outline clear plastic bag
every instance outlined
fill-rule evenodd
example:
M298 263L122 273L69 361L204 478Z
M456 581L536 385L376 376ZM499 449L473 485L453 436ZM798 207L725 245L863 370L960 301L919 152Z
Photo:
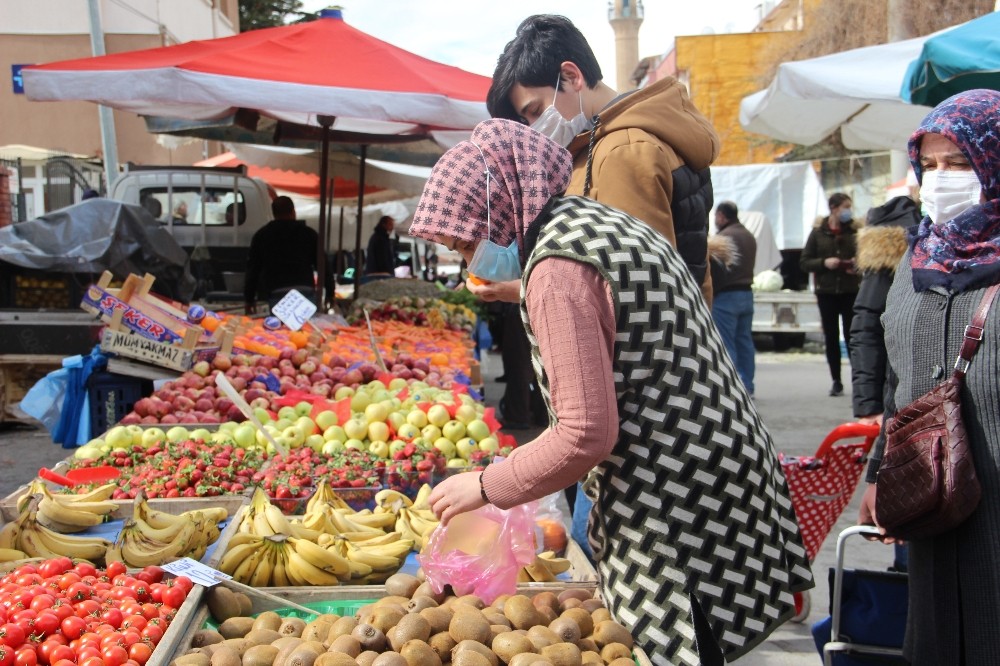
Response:
M522 567L532 563L535 559L534 532L537 503L532 502L506 511L491 505L453 517L447 525L433 532L423 552L418 558L428 581L436 593L443 592L445 585L450 585L456 595L474 594L489 604L501 594L515 594L518 573Z
M559 506L559 500L563 491L559 491L540 499L535 518L536 528L536 548L537 552L552 551L561 557L565 552L568 539L564 515Z

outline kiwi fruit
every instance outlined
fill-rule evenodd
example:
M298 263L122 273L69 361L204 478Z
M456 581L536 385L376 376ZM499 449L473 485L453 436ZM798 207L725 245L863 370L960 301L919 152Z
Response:
M221 647L225 647L234 650L241 656L249 646L244 638L236 638L234 639L228 639L217 645Z
M513 632L506 632L494 638L491 645L493 652L505 663L509 663L514 656L521 653L529 653L534 651L534 647L530 640L524 635Z
M601 657L607 664L619 658L631 658L631 650L623 644L619 643L611 643L602 647L600 654Z
M399 651L400 655L404 658L408 666L443 666L441 659L430 647L425 640L412 639L403 644Z
M261 644L249 647L244 653L242 659L242 666L272 666L279 649L269 644Z
M241 592L233 592L239 604L240 612L239 614L243 616L251 616L253 613L253 603L251 598L247 595Z
M585 600L581 603L581 608L587 611L592 613L597 610L604 608L603 602L600 599L593 598Z
M423 582L413 592L412 597L423 596L427 596L432 598L439 604L443 603L447 596L443 592L439 593L435 592L429 583Z
M591 652L599 653L600 649L594 641L590 637L581 638L577 643L580 648L582 652L593 651Z
M449 624L448 632L457 643L467 640L475 641L485 645L491 638L490 622L478 611L472 612L456 612Z
M200 652L187 654L178 657L171 662L171 666L210 666L211 662L210 657L206 654Z
M211 666L241 666L242 662L240 655L235 649L227 646L223 646L215 650L212 655L210 661Z
M564 601L561 604L563 611L573 608L577 608L581 607L582 603L581 599L573 598L569 598Z
M474 651L467 650L456 654L452 657L451 662L452 666L491 666L489 659L479 653Z
M542 656L547 658L555 666L580 666L582 662L582 657L581 652L575 644L566 642L562 642L543 648L541 651Z
M507 594L502 594L495 598L490 606L496 609L502 613L507 599L508 599L513 595Z
M603 649L606 645L613 643L620 643L630 650L633 646L633 640L629 631L623 625L611 620L606 620L596 624L591 638L597 645Z
M358 641L361 647L362 651L369 650L380 652L384 649L387 641L385 634L375 626L367 623L363 623L356 626L350 635Z
M324 620L317 619L307 623L301 635L304 640L313 640L322 642L327 638L332 623Z
M212 630L198 630L193 636L191 642L191 646L197 648L222 642L225 638L219 632Z
M324 642L328 645L335 639L342 635L349 635L358 624L358 620L353 617L342 617L333 623Z
M479 596L472 594L468 594L457 598L454 603L457 605L462 604L470 605L480 611L486 605Z
M303 643L290 653L284 661L283 666L312 666L318 657L322 652L318 651L311 644Z
M488 647L480 642L472 640L464 640L456 644L451 652L451 658L453 663L458 655L467 652L475 652L486 658L489 662L490 666L498 666L499 660L496 654Z
M503 625L510 626L510 622L504 614L491 607L486 607L482 612L483 616L489 621L491 625Z
M358 662L349 655L341 653L336 653L326 652L318 656L313 666L357 666Z
M247 648L257 645L269 645L282 637L277 631L269 629L254 629L243 637L247 644Z
M283 636L288 636L301 637L306 625L305 621L300 618L294 617L285 617L276 631Z
M351 634L347 634L338 637L329 644L328 652L338 652L350 655L352 658L356 658L362 650L360 642Z
M532 597L532 603L537 609L541 609L543 607L548 607L557 612L560 610L560 603L556 594L549 591L544 591Z
M549 623L548 628L559 637L559 642L563 642L576 644L581 638L581 634L582 630L575 620L569 617L561 617Z
M595 623L592 615L581 608L565 610L559 618L568 618L574 621L579 628L581 636L585 637L590 635L593 631Z
M628 658L622 657L623 658L618 658L612 661L609 666L634 666L635 662L632 658Z
M267 629L268 630L277 631L282 622L282 617L273 611L265 611L255 618L253 626L253 630Z
M415 576L403 573L396 573L386 579L384 584L388 595L402 597L408 600L413 596L415 591L420 587L421 583Z
M603 666L605 662L601 657L599 653L595 651L582 651L581 659L583 666L586 666L590 664L597 666Z
M373 651L364 651L355 659L357 666L373 666L374 660L380 656L379 654Z
M558 618L558 613L552 608L548 606L543 606L536 609L540 624L548 625Z
M452 651L458 643L455 640L446 630L432 635L428 641L429 646L436 652L443 662L448 662Z
M536 651L540 652L541 648L560 642L562 641L551 628L538 625L528 629L527 636L532 643Z
M566 600L572 598L579 599L581 602L593 598L593 591L582 588L570 588L559 593L557 599L561 604L565 604Z
M594 625L602 621L614 619L610 612L607 608L601 608L592 612L591 615Z
M385 634L393 627L397 625L406 613L396 608L389 606L377 606L369 613L361 617L359 623L370 624Z
M504 615L508 618L515 629L527 629L541 623L538 612L528 597L523 595L515 595L506 600L504 607Z
M443 631L447 631L454 614L451 610L440 607L434 607L432 608L426 608L420 611L418 615L426 620L431 625L431 633L435 634Z
M431 634L431 624L419 614L407 614L399 621L393 629L393 634L390 638L393 650L402 653L402 647L412 642L416 641L423 642L425 645Z
M393 652L387 652L377 656L372 662L372 666L408 666L406 659L400 654Z
M217 632L227 639L234 638L241 638L251 631L254 622L253 618L237 616L238 617L231 617L220 624Z
M439 605L435 600L427 596L418 596L410 600L405 607L408 612L419 612L425 608L436 607Z
M492 644L493 639L494 639L499 635L511 631L511 627L508 625L490 625L491 633L491 638L488 644Z
M402 610L410 600L410 596L392 595L388 595L376 601L376 605L381 606L398 606Z
M284 666L287 657L304 642L296 637L284 637L271 644L279 650L275 656L274 661L274 666Z
M520 653L522 654L515 655L508 665L509 666L551 666L551 662L539 654L529 653Z
M206 603L213 618L220 624L231 618L241 615L241 605L235 593L230 589L221 585L211 587L206 596Z

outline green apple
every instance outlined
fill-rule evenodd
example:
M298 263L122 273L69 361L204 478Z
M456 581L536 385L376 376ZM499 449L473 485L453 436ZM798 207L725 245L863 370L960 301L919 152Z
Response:
M301 401L296 404L294 408L298 416L306 416L310 414L312 410L313 404L307 401Z
M279 437L280 433L274 425L270 424L265 424L263 427L263 431L258 431L256 434L256 440L258 445L262 447L269 447L270 445L265 432L273 438Z
M321 451L326 442L325 438L320 434L311 434L306 437L304 445L312 449L317 452Z
M499 445L497 439L491 436L478 441L478 447L480 450L492 455L496 455L499 451Z
M295 439L282 433L274 439L278 444L287 451L290 451L301 446L301 441L297 445Z
M421 430L421 436L429 442L433 442L442 436L440 428L434 425L429 424Z
M410 442L419 449L425 449L429 447L428 441L421 436L415 438Z
M382 390L383 392L386 388L386 385L380 380L376 379L369 382L366 386L369 390L370 389L373 393Z
M485 422L478 418L469 422L466 427L466 432L468 436L477 441L480 441L490 436L490 428Z
M212 439L212 432L207 429L203 428L199 428L191 431L190 435L191 439L196 441L201 440L207 442Z
M403 413L399 411L391 411L386 420L394 430L399 431L400 427L407 423L406 419Z
M166 441L166 433L161 428L153 427L145 430L141 439L141 446L148 448Z
M272 421L271 415L269 411L261 407L257 407L252 410L254 415L262 425L266 424Z
M385 422L389 414L389 409L383 402L369 404L364 410L364 415L370 425L377 422Z
M422 410L418 408L415 408L406 415L407 422L418 428L424 428L428 423L427 414Z
M211 440L213 444L224 445L232 443L233 441L232 432L217 430L211 434Z
M277 414L280 419L286 419L290 422L295 420L299 415L295 407L289 406L283 406L278 410Z
M355 395L355 391L353 387L348 386L344 386L338 389L337 389L334 395L334 400L340 400L346 398L351 397Z
M456 442L466 436L466 426L461 422L457 420L449 420L442 428L442 435L453 442Z
M233 421L227 421L222 423L218 427L218 431L230 432L234 430L239 424Z
M313 419L308 416L300 416L295 420L294 425L302 430L305 436L316 434L320 431Z
M439 428L445 425L451 418L450 414L445 406L441 404L434 404L428 409L427 416L428 422L438 427Z
M95 441L102 441L100 440L93 440L78 448L74 452L74 458L80 460L91 460L100 458L103 455L100 446L93 443Z
M238 426L234 429L232 434L236 446L240 448L248 448L254 445L256 439L257 429L251 424L246 423Z
M371 441L380 441L384 442L388 441L390 431L388 426L385 422L377 421L368 424L368 436Z
M189 431L184 426L175 426L166 431L166 438L170 443L175 443L189 438ZM219 432L227 432L220 428Z
M453 441L445 437L440 437L434 441L433 446L443 455L448 459L453 458L457 455L456 445Z
M364 412L371 403L371 398L369 393L365 391L357 391L351 399L351 408L353 412Z
M390 451L388 443L384 441L373 441L369 446L369 453L380 458L388 458Z
M470 438L466 437L456 441L456 447L457 455L464 460L468 460L473 451L477 450L477 445L475 441Z
M474 406L467 404L462 404L456 409L455 419L466 425L473 420L477 418L478 414Z
M338 416L332 411L326 410L317 414L315 418L315 425L322 431L326 431L331 426L338 424Z
M297 448L301 447L305 440L305 433L297 426L293 425L285 428L281 433L281 437L291 443L287 445L286 448Z
M352 418L345 423L343 428L348 438L351 439L363 440L367 437L369 426L367 422L361 418Z
M408 423L404 423L397 428L397 435L404 440L412 440L420 435L421 433L420 429L415 425Z
M132 445L133 437L132 432L125 426L115 426L108 431L105 436L105 443L113 448L126 448Z
M468 461L460 457L456 458L448 459L446 466L453 469L460 468L468 468Z
M407 443L400 439L394 439L389 443L389 447L390 455L394 455L402 450L406 447Z
M273 422L275 428L279 430L279 432L293 425L294 425L294 421L290 419L286 418L279 417L276 421Z
M363 441L355 438L350 438L344 444L344 448L349 449L364 450L365 446Z
M320 451L325 455L332 455L344 451L345 447L343 441L335 440L329 440L324 443Z
M390 381L388 388L391 391L399 391L407 386L407 380L397 377Z
M333 425L324 430L323 436L326 441L336 440L342 442L343 442L349 439L343 427L337 425Z
M140 426L136 424L131 424L125 427L132 436L132 440L131 444L134 446L141 446L144 429Z

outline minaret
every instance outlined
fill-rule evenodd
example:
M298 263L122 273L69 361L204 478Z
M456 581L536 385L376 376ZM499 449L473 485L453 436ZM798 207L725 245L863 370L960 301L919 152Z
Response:
M639 62L638 35L644 13L642 0L609 0L608 17L615 34L616 52L616 91L621 92L631 90L634 86L630 78Z

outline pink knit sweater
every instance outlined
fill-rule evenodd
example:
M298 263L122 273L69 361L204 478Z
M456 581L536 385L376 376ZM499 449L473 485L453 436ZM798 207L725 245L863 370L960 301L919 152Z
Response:
M576 261L554 257L539 262L530 275L525 298L550 388L552 405L558 422L533 441L514 450L507 460L488 466L483 476L484 489L491 503L501 508L507 508L540 498L576 483L590 470L609 455L617 441L619 424L612 366L612 357L616 326L614 305L609 285L595 268Z

